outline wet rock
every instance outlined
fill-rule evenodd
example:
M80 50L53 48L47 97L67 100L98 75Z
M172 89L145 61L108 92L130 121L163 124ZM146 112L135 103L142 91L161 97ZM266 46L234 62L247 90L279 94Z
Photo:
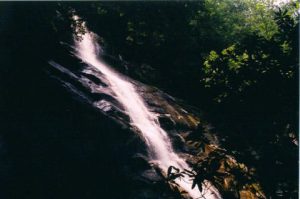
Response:
M173 146L175 150L183 151L187 151L188 150L185 144L185 140L181 135L177 134L175 134L172 138L172 140Z
M161 181L165 180L163 179L165 178L161 178L163 177L159 175L155 170L151 168L152 169L145 170L147 171L142 172L141 176L146 179L150 181L151 183L155 183Z
M179 186L177 186L179 185L173 182L168 182L169 185L171 189L174 193L178 193L177 197L179 197L185 199L192 199L186 191Z
M229 198L237 198L264 199L266 198L259 183L254 176L254 169L250 168L250 169L244 164L239 162L233 157L227 154L226 151L220 148L215 145L209 144L204 144L204 152L199 154L191 160L197 160L196 167L198 183L202 183L201 181L207 180L211 182L215 186L216 186L222 195L223 193Z
M134 193L133 194L132 198L135 199L156 199L160 198L158 194L158 192L157 194L154 190L148 189L144 188L146 189L143 189L139 190Z
M189 140L185 143L186 145L186 147L190 153L197 154L202 153L204 150L204 143L200 142L202 141L197 141Z
M132 166L131 164L133 170L146 170L151 169L151 167L148 162L148 158L142 154L138 153L139 154L136 154L132 157L131 162Z
M187 139L188 138L191 133L192 135L192 131L182 131L178 133L185 139L186 141Z
M256 194L255 196L252 192L248 191L243 191L245 190L241 191L240 191L239 195L240 193L240 199L257 199Z
M160 116L162 117L159 117L159 122L162 128L166 130L169 130L174 129L175 124L174 123L170 118L164 116Z

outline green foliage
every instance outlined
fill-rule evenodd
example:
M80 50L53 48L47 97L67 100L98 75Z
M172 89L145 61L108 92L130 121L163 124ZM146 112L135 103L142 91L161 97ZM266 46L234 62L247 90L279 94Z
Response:
M297 143L295 144L294 138L298 128L298 73L299 62L298 55L298 30L299 28L298 17L299 4L293 3L275 9L274 13L274 17L277 27L277 32L270 38L263 37L254 32L253 34L245 36L241 41L233 43L222 50L218 50L212 51L206 56L201 69L202 74L201 83L205 88L203 93L208 93L215 103L209 103L210 117L217 124L220 131L231 136L240 141L230 145L239 148L248 148L249 152L245 152L245 161L250 161L246 164L257 164L258 170L260 176L273 176L274 170L280 170L280 174L276 175L276 180L271 181L266 178L261 179L267 189L267 195L276 196L277 187L281 187L286 198L294 197L297 184L295 176L297 172L296 167L296 163L292 164L291 160L296 161L297 157ZM282 183L286 185L283 189L281 186ZM269 169L270 165L273 165L273 169ZM249 160L253 153L253 159Z
M295 60L295 52L297 51L295 34L295 30L297 27L297 22L293 20L286 10L284 11L279 11L276 17L279 29L279 32L273 35L273 37L267 40L258 36L249 36L240 43L231 45L220 52L211 51L204 61L202 70L203 72L203 77L201 81L206 88L214 89L216 92L215 100L220 102L229 96L242 96L238 93L246 92L248 87L252 87L254 86L267 77L274 76L282 81L288 81L296 78L297 70L297 57Z
M272 10L269 6L268 1L258 0L253 1L251 0L246 0L242 1L238 0L205 0L205 6L207 10L207 17L210 23L214 24L214 29L218 35L222 35L226 41L232 42L241 39L248 34L255 33L260 36L269 39L277 32L277 27L274 18Z
M209 189L211 185L215 186L219 191L224 198L244 198L265 199L266 197L263 191L261 186L258 182L255 175L255 168L248 168L245 164L237 162L233 157L226 154L226 151L219 148L208 149L208 146L203 154L199 155L198 161L194 166L194 170L187 170L181 171L177 168L170 166L168 170L168 180L173 181L178 178L183 178L181 177L187 176L192 179L192 183L191 188L193 189L197 187L200 191L205 193L205 189ZM244 197L247 196L252 196L250 197Z
M242 163L237 162L234 158L230 156L225 154L223 150L219 149L215 149L207 155L201 159L195 167L196 175L194 175L194 183L199 187L208 185L204 182L210 181L215 187L217 187L225 198L246 198L242 196L245 192L248 195L252 196L251 198L263 199L266 198L259 183L257 181L255 175L255 171L253 168L249 168Z
M254 86L262 75L268 72L273 67L278 63L277 60L269 60L270 55L264 52L259 49L250 54L247 50L241 49L236 49L236 45L233 45L223 50L218 55L215 51L211 51L209 55L206 59L203 65L203 70L204 76L202 80L201 80L205 87L209 88L216 89L219 94L215 99L219 102L230 95L235 95L240 92L244 92L247 87Z

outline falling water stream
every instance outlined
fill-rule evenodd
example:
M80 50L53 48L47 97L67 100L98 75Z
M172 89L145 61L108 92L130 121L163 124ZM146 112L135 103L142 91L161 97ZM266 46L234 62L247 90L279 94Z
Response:
M80 25L85 29L85 33L80 34L81 39L75 39L75 55L85 63L102 73L108 82L108 85L113 92L113 97L122 105L124 110L130 119L131 125L137 128L146 143L149 157L154 162L156 162L162 171L166 172L170 166L174 166L182 171L186 169L190 170L190 168L183 158L179 157L174 151L169 136L161 127L158 120L157 115L149 110L144 101L137 91L134 85L123 76L112 69L99 58L100 50L101 49L95 39L95 34L88 30L84 22ZM214 187L210 185L210 188L205 187L201 193L196 186L193 190L191 187L191 181L188 176L176 179L175 182L193 198L199 198L214 199L221 198L218 192ZM80 19L78 16L73 16L74 20Z

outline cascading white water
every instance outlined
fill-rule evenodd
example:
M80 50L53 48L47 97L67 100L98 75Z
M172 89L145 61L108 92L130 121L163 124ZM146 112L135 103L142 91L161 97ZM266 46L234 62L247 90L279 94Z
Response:
M122 105L125 111L128 115L130 117L131 125L138 129L145 140L148 148L149 158L157 163L164 172L167 172L169 166L173 166L182 170L186 169L190 170L188 164L174 152L171 142L166 132L161 128L156 115L149 111L142 98L138 93L133 84L125 79L122 75L118 74L102 61L98 57L100 47L95 40L95 34L89 31L83 22L82 26L85 30L85 34L80 34L81 40L75 40L75 45L76 55L85 63L96 69L102 73L108 81L110 87L114 94L114 96ZM183 189L193 198L201 198L212 199L221 198L217 190L212 186L208 189L205 187L201 194L197 187L193 189L191 187L191 180L186 176L181 179L175 179L176 183ZM80 18L76 15L73 20L77 20Z

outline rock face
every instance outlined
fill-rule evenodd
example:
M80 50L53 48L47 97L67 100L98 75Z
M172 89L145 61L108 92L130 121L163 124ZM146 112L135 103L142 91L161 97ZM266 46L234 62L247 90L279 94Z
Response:
M191 179L200 187L208 181L220 190L225 198L265 198L264 194L259 184L255 179L254 169L249 169L243 164L236 161L233 156L228 153L218 145L218 137L210 131L209 125L200 119L199 111L191 107L187 107L183 102L170 96L156 88L148 86L128 78L128 81L132 82L141 96L143 97L149 109L158 115L160 124L167 132L172 141L173 147L178 154L186 159L189 164L194 168L194 171L178 171L185 175L190 175ZM75 67L66 67L54 61L48 62L52 67L49 71L52 77L59 81L76 99L90 107L99 114L111 119L112 123L119 126L119 130L111 133L118 137L118 140L106 140L114 146L108 150L116 151L120 156L121 163L118 167L121 172L127 187L128 198L189 198L188 194L181 189L167 174L163 172L147 158L147 152L144 140L139 134L139 130L130 125L130 120L121 104L111 96L111 90L107 87L107 83L102 74L91 67L79 64ZM69 58L70 60L75 59L71 63L80 61L73 58Z

